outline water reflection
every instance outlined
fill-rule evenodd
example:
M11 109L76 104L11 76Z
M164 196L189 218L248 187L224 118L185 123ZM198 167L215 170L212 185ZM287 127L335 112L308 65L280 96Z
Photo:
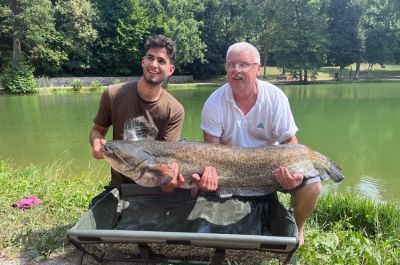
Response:
M301 99L308 99L312 98L317 99L344 99L351 100L389 98L400 98L400 91L398 88L400 84L387 82L375 83L357 83L335 84L307 85L299 85L281 86L281 87L289 97L293 97ZM314 88L318 85L318 89Z
M300 130L298 135L301 142L326 154L342 167L346 178L344 182L337 189L341 191L349 191L379 199L398 199L399 195L393 187L400 187L400 180L397 176L398 152L400 145L397 138L400 127L400 86L396 83L380 83L364 84L325 85L317 86L288 86L283 88L289 98L297 124Z
M379 201L383 200L382 192L383 193L385 193L385 189L386 183L381 179L375 178L368 176L361 176L359 184L355 185L354 190L356 192L372 199Z
M298 135L300 142L309 146L325 154L342 167L346 179L338 185L332 185L327 180L324 186L326 190L339 191L348 191L380 200L392 199L400 201L398 169L400 142L398 141L400 128L400 83L357 83L350 84L302 86L290 86L282 87L289 99L299 130ZM105 162L91 159L88 135L98 104L100 94L76 94L66 95L0 96L0 159L5 159L23 167L31 163L45 165L64 160L74 172L84 171L89 168L99 170L99 174L108 174L108 167ZM182 137L187 140L202 141L202 132L200 128L201 110L206 99L217 86L203 87L196 89L175 88L170 90L184 106L186 114Z

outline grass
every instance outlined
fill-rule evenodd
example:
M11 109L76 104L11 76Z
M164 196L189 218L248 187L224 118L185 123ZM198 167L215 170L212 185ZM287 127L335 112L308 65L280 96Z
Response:
M361 69L358 81L375 81L389 79L398 79L400 82L400 65L387 65L383 68L379 65L375 65L370 73L367 72L368 64L361 64ZM288 75L282 75L282 69L274 66L266 66L266 73L267 75L264 79L264 67L260 67L260 73L259 77L273 83L295 83L296 80L291 80ZM207 85L211 84L220 85L226 83L226 79L224 75L208 80L202 80L201 84L196 82L196 80L191 84L186 83L184 84L169 84L168 89L172 89L183 86L194 89L202 85ZM317 79L314 81L326 82L335 81L335 74L338 68L339 67L324 67L320 69ZM41 94L50 94L54 93L59 94L64 94L70 92L74 89L71 87L54 87L52 88L40 88L35 91ZM341 73L339 80L343 82L349 81L354 82L352 78L354 76L355 64L344 69ZM74 92L85 93L89 93L97 91L102 91L106 86L99 84L93 84L90 86L86 86L78 89Z
M90 200L102 190L102 186L108 181L108 175L100 179L89 171L85 174L66 178L61 177L68 169L68 163L58 163L42 168L32 165L23 169L16 170L11 164L0 160L0 186L5 187L0 195L0 226L7 229L0 229L0 256L15 257L23 255L28 256L35 261L39 261L48 257L52 254L62 252L68 243L65 237L66 230L76 223L81 214L85 211ZM306 244L300 248L296 253L299 265L305 264L400 264L400 207L394 203L376 203L368 199L355 196L351 194L338 195L330 194L322 197L315 212L307 223L305 232ZM42 204L27 210L16 209L11 207L12 203L30 194L34 194L43 200ZM282 195L281 200L287 205L287 195ZM276 264L267 261L265 264Z
M0 256L4 255L11 257L26 255L33 259L40 259L58 251L62 251L65 243L65 233L78 219L87 207L91 199L102 190L102 186L107 180L99 180L97 176L86 175L82 176L72 176L68 178L61 177L68 167L68 163L61 163L42 168L32 165L21 170L16 170L8 163L0 160L0 184L3 188L0 197L0 226L8 229L0 229ZM10 206L16 201L33 193L44 202L29 210L23 210Z
M106 88L106 86L90 87L92 86L88 87L83 87L80 89L76 91L71 87L60 87L42 88L36 89L36 92L43 95L46 94L62 94L71 93L71 91L75 93L89 93L101 91L105 88Z
M368 73L368 64L361 64L359 78L359 80L371 80L394 79L400 79L400 65L385 65L383 69L380 65L375 65L370 73ZM320 69L318 76L317 81L335 80L335 74L339 68L337 67L324 67ZM286 76L282 76L282 69L275 67L267 67L267 80L276 81L281 81L279 80L287 81ZM355 64L346 67L341 73L340 78L341 81L353 81L354 72L356 68ZM263 66L260 70L260 76L263 77L264 69Z
M306 230L306 240L311 241L311 244L307 244L300 248L298 255L305 264L400 264L400 207L393 202L379 203L373 201L350 193L340 195L330 194L321 198L317 208L308 222Z

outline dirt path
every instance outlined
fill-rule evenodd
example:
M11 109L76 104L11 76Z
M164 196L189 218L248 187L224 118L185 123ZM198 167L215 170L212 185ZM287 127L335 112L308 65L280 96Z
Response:
M81 252L77 250L73 245L67 245L65 251L57 254L55 254L42 261L33 261L26 257L18 257L14 258L2 257L0 255L0 265L64 265L77 264L81 264L80 262L82 257ZM133 263L121 262L107 262L99 263L89 256L85 255L82 260L82 265L111 265L109 264L116 265L127 265Z
M8 258L10 257L0 257L0 265L34 265L38 264L43 265L60 265L79 264L80 259L81 255L79 251L69 246L65 251L51 256L46 259L42 261L34 261L27 257L21 256L23 257ZM85 264L99 264L97 263L82 263Z

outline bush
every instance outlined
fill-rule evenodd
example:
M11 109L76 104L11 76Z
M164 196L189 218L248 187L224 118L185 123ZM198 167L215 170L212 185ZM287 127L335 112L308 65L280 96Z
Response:
M121 82L121 80L117 78L118 79L113 79L112 82L112 84L117 84Z
M91 84L90 90L93 91L101 90L102 86L103 87L102 83L97 81L93 81Z
M32 67L26 63L21 62L16 64L9 64L5 69L0 81L5 89L14 94L31 93L35 91L36 83L34 79L33 72L33 67Z
M74 80L72 83L72 87L73 91L80 91L82 88L83 87L80 81L81 80Z

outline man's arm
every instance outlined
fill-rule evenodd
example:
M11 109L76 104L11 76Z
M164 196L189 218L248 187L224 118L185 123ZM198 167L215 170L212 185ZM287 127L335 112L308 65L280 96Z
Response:
M283 144L297 144L299 143L297 138L296 135L294 135L290 137L282 142L280 143Z
M204 141L210 143L220 144L221 142L219 137L212 136L204 131L203 132Z
M107 133L108 129L108 128L100 126L101 125L94 124L90 132L89 137L89 141L92 147L92 156L97 159L101 159L104 157L103 156L100 151L102 146L106 143L105 137Z
M304 178L305 177L301 174L291 174L288 169L287 167L280 167L275 171L276 175L276 178L278 182L284 189L289 190L293 189L301 184ZM282 144L298 144L298 140L295 134L281 143Z
M206 191L215 191L218 187L218 179L217 172L215 167L211 165L205 167L205 169L202 175L194 174L192 176L193 179L196 180L198 188L201 190ZM212 136L203 131L204 141L209 143L220 144L220 139L221 138Z

